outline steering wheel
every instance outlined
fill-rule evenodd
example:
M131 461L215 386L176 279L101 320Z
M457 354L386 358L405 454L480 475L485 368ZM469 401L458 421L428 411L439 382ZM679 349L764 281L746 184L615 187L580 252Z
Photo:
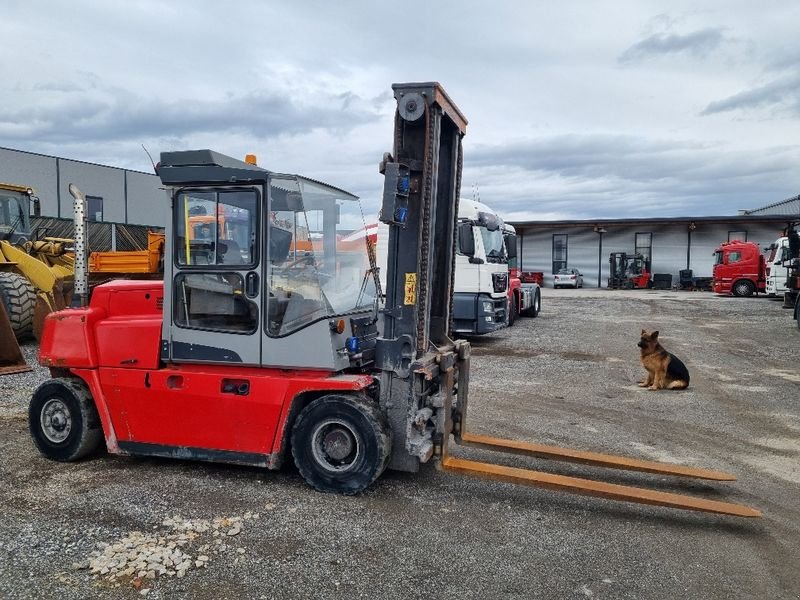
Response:
M284 276L289 277L291 272L295 277L313 280L318 277L321 285L326 280L334 278L335 275L322 271L317 263L313 254L309 254L300 257L292 261L287 263L281 267Z

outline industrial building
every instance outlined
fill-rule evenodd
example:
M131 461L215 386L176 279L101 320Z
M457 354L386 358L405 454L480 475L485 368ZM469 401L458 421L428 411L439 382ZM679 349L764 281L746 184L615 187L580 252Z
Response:
M765 249L781 235L788 222L800 216L800 196L731 216L662 218L599 219L572 221L516 221L510 223L517 229L521 270L543 272L545 286L552 286L554 274L561 268L577 268L584 276L584 287L605 287L608 283L610 253L615 252L638 253L644 256L651 273L672 275L672 281L677 284L681 270L691 269L694 277L712 277L713 252L720 243L736 239L758 243Z
M33 187L40 199L42 217L72 218L73 200L68 191L69 184L74 182L87 196L89 219L95 221L163 227L167 220L169 212L165 193L158 178L155 174L0 147L0 181Z

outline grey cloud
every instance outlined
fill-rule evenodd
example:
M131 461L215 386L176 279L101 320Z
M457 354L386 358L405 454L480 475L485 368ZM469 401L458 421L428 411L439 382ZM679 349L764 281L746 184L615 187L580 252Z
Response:
M762 86L743 91L723 99L709 103L700 114L707 115L737 110L749 110L761 108L772 107L778 110L783 110L795 115L800 115L800 75L794 74L774 80Z
M477 181L480 185L482 199L503 212L528 215L535 219L538 215L557 214L575 218L733 214L740 208L754 208L797 192L795 166L800 157L800 147L771 148L756 155L713 145L682 141L648 140L630 136L595 134L559 136L497 147L479 147L465 153L465 195L470 193L468 186Z
M261 89L223 98L181 97L162 99L153 96L143 97L131 91L119 89L96 89L90 94L69 84L50 83L31 86L36 93L46 88L51 91L47 98L33 103L21 103L15 108L10 105L0 106L0 138L9 141L34 139L40 142L67 142L79 140L83 142L140 139L170 135L179 137L199 133L216 133L235 132L260 138L302 133L318 129L344 131L379 118L380 98L368 99L352 93L334 94L329 93L295 94L285 90L268 91Z
M704 58L720 47L727 39L720 28L706 28L683 35L672 33L660 33L651 35L633 45L627 49L619 56L618 61L623 64L641 61L651 57L673 54L685 53L695 58Z

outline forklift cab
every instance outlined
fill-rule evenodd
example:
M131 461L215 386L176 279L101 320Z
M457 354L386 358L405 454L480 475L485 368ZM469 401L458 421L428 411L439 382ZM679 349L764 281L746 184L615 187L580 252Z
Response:
M377 293L366 245L341 247L338 240L365 225L358 197L340 189L296 175L282 175L209 151L163 153L158 173L168 186L172 210L172 258L165 270L165 309L162 337L162 359L166 362L211 362L287 368L313 368L336 371L363 364L374 341Z

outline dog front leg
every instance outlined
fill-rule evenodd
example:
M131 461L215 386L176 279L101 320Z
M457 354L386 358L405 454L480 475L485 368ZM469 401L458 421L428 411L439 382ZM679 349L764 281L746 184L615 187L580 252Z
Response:
M654 390L659 390L664 388L665 373L660 373L655 375L654 374L652 385L647 389Z
M650 387L653 383L654 374L653 372L648 370L647 373L647 377L642 381L638 382L638 386L643 388Z

